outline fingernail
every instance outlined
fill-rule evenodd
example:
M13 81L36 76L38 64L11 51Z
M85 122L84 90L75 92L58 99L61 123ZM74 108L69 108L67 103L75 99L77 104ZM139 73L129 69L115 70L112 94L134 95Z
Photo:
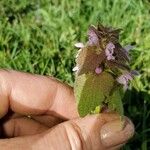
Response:
M119 145L124 143L133 136L134 132L134 126L132 122L126 117L125 117L123 121L121 120L117 120L104 124L104 126L102 127L100 132L101 136L101 141L103 145L107 147Z

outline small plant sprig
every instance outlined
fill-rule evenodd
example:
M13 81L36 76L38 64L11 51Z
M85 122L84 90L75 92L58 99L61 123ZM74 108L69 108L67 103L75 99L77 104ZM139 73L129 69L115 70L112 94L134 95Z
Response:
M99 113L104 111L104 109L117 112L122 116L123 114L123 106L122 101L125 91L128 87L129 83L133 78L134 76L138 74L135 70L131 70L129 66L130 56L129 58L128 51L134 47L130 45L124 47L123 48L119 42L119 37L120 29L115 29L108 27L104 27L103 25L99 25L96 27L92 25L89 27L88 34L88 40L86 44L80 43L74 45L79 49L78 53L76 57L76 65L73 69L76 75L75 78L74 90L78 106L78 111L81 117L85 116L92 113Z

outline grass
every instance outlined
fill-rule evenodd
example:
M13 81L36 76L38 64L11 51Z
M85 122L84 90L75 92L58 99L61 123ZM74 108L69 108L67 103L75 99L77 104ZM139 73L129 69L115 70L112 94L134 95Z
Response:
M86 42L87 29L90 24L96 24L100 21L105 25L111 26L123 29L120 40L125 44L131 43L137 46L131 53L132 59L132 68L139 70L140 74L136 79L127 93L124 102L125 112L133 121L135 125L136 133L134 137L123 149L128 150L148 150L150 147L150 128L148 124L150 121L150 57L150 13L150 2L147 0L34 0L30 1L26 0L0 0L0 68L7 68L45 75L52 75L73 86L74 77L72 71L74 64L74 57L76 53L76 50L73 45L78 41Z

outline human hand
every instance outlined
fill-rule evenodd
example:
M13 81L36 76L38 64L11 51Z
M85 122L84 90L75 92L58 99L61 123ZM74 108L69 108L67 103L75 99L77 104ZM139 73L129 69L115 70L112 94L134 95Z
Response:
M90 115L83 118L79 118L75 102L73 91L71 87L60 82L53 78L37 75L33 75L14 71L0 70L0 126L1 130L0 135L3 139L0 139L0 150L31 150L29 149L37 150L96 150L108 150L117 149L127 142L128 139L133 136L134 132L134 127L132 123L128 118L124 117L124 127L122 130L122 122L117 114L104 113L99 115Z

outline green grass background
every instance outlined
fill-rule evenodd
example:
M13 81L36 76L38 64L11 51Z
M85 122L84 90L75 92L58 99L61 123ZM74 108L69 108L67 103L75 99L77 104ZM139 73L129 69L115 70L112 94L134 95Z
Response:
M87 30L90 24L95 24L99 21L105 25L111 26L123 29L120 39L123 45L131 43L137 47L134 50L130 52L132 59L132 68L139 70L140 74L133 83L130 89L127 93L124 102L125 114L131 118L135 125L136 132L134 136L123 149L128 150L146 150L150 149L150 4L149 0L29 0L0 0L0 68L9 68L28 72L54 76L71 85L73 85L74 80L74 76L72 72L72 69L75 64L74 57L77 51L74 47L74 44L79 41L85 42L87 38Z

